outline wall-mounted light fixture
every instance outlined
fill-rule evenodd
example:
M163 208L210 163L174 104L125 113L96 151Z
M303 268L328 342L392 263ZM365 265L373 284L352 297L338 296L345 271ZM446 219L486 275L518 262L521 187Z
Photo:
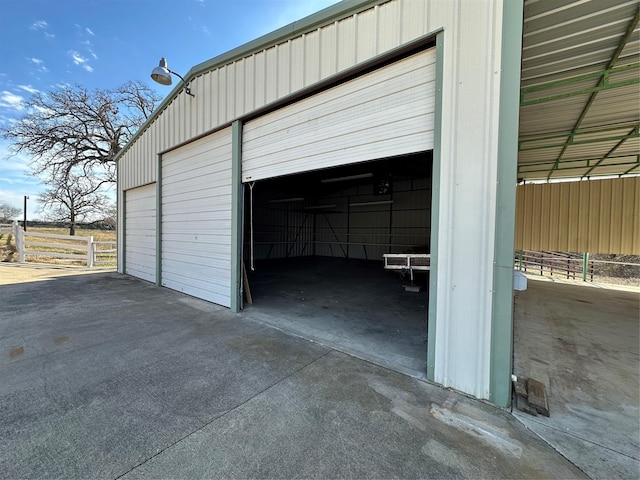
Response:
M168 86L172 84L171 73L179 77L185 85L184 88L185 93L193 97L195 96L191 91L188 84L181 75L169 69L168 70L167 62L166 58L162 57L160 61L158 66L154 68L151 74L151 78L159 84Z

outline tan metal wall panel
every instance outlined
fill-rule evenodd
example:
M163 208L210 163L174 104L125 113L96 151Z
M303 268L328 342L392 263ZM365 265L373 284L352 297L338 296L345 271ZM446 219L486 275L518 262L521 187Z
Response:
M336 73L337 69L338 40L337 35L338 30L335 23L330 25L329 25L320 30L320 75L322 78L326 78Z
M631 178L525 185L517 187L517 198L516 248L525 250L582 252L620 254L640 254L640 176Z

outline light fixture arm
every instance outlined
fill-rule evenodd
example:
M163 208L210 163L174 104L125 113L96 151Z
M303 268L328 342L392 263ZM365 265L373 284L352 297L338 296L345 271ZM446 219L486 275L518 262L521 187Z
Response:
M184 85L184 90L186 94L195 97L195 96L191 91L189 85L181 75L167 68L168 71L181 79Z

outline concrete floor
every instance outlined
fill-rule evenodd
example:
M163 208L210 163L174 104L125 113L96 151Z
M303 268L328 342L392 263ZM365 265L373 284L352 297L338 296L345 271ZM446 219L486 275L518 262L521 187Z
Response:
M639 352L640 290L626 291L598 286L546 280L530 275L527 290L516 293L514 323L514 374L534 378L546 384L551 417L531 416L514 410L514 415L592 478L640 478L640 357Z
M566 282L545 280L532 276L527 291L516 293L514 323L514 374L542 381L546 385L551 411L551 417L534 417L514 410L515 416L593 478L636 478L640 476L639 345L640 293ZM243 315L283 330L417 378L425 379L428 292L408 293L402 289L403 281L393 272L384 271L379 262L323 258L319 259L291 259L258 263L256 271L249 274L254 304L246 306Z
M227 309L123 275L104 273L60 276L48 275L45 280L39 271L39 281L0 285L0 478L505 478L585 478L582 473L505 411L278 330L234 314ZM12 267L0 265L0 278L7 278Z
M403 280L397 272L385 271L381 262L321 257L284 259L257 262L255 272L248 273L254 305L245 305L243 315L369 361L424 380L426 373L428 288L416 293L404 291L403 285L411 283L408 278ZM416 279L416 284L427 286L428 278L424 275Z

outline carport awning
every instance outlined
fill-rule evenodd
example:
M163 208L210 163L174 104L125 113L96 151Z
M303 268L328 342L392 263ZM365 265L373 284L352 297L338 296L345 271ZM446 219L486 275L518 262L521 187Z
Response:
M518 170L518 180L548 180L558 178L640 174L640 32L637 0L551 0L545 1L525 0L524 11Z

